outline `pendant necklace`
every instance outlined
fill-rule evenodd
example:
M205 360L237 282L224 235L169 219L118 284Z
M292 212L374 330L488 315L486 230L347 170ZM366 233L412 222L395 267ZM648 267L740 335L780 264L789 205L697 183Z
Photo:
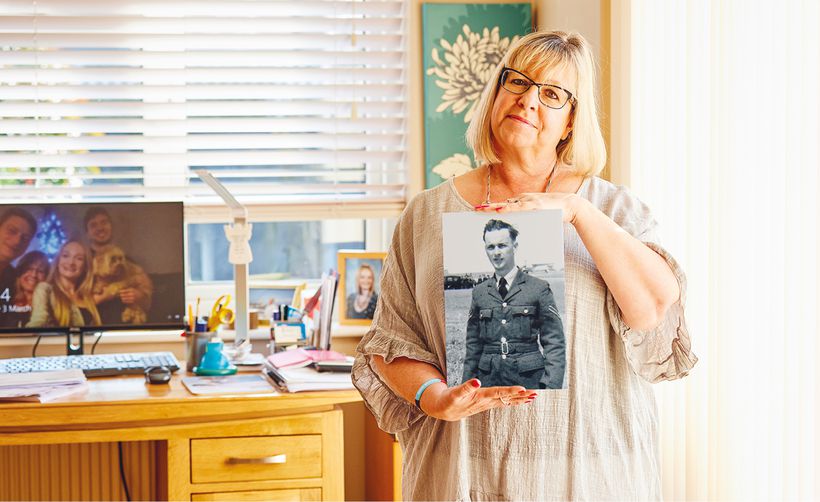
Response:
M487 188L486 199L485 204L491 204L490 195L491 184L490 180L492 169L492 165L488 166L487 184ZM551 170L548 178L548 182L545 188L544 193L548 192L554 176L554 172L557 165L557 158Z

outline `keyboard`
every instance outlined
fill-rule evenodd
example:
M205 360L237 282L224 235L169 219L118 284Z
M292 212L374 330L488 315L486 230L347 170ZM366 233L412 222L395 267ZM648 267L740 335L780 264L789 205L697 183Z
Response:
M52 356L4 359L0 359L0 373L23 373L72 369L81 369L87 377L95 377L137 374L143 374L145 369L152 366L167 366L173 373L181 368L179 362L171 352L155 352L153 353L102 354L67 356Z

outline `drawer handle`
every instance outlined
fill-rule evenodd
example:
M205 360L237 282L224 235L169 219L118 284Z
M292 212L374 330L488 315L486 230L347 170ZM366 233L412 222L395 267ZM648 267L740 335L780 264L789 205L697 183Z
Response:
M250 458L230 457L225 461L229 464L282 464L286 463L286 454L280 454L271 456L258 458Z

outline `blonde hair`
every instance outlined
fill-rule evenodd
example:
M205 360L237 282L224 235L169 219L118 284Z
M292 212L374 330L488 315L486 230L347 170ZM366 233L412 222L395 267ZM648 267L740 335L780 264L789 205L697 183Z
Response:
M496 164L501 161L493 147L494 139L491 125L492 111L499 88L500 75L504 67L510 67L530 75L538 74L547 70L560 70L568 67L574 70L577 78L577 87L573 93L577 101L571 112L572 129L567 138L560 141L556 148L559 162L572 168L577 174L588 176L600 173L606 162L606 150L598 119L595 88L595 66L589 44L580 34L560 31L531 32L513 44L497 66L482 93L466 133L466 139L478 163Z
M69 240L61 246L47 280L51 285L54 298L54 317L58 326L70 326L71 320L71 308L73 303L68 294L63 288L58 278L59 261L65 248L72 243L80 245L85 250L83 275L76 287L75 297L82 303L77 305L90 310L94 325L101 325L101 320L93 298L92 289L93 285L92 262L89 250L80 242L76 240Z

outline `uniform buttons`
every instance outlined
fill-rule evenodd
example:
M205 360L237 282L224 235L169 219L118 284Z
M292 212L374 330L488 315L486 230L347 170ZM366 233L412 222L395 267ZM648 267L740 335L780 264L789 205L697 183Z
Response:
M502 319L501 322L502 325L506 324L507 320L506 322L506 319Z
M507 303L505 302L503 302L502 305L502 307L507 307Z
M528 313L528 309L524 309L523 313L524 312L526 315Z

